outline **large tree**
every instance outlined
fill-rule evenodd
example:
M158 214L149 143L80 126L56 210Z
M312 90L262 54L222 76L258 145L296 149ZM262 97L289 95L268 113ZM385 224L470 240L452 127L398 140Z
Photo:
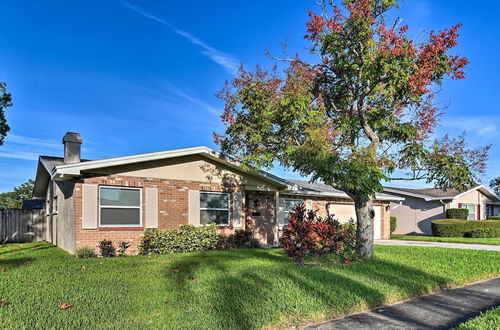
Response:
M11 192L0 193L0 209L7 209L11 208L16 209L22 208L22 203L24 199L31 199L34 186L34 180L30 179L19 186L14 188Z
M490 188L492 188L497 195L500 195L500 177L495 177L497 178L491 179L489 184Z
M234 80L228 82L218 95L226 105L221 117L225 127L224 134L213 133L223 153L236 159L251 168L270 168L276 163L343 191L354 200L357 219L358 254L367 257L373 256L373 227L374 213L372 202L376 193L383 191L382 182L396 179L409 180L424 179L438 187L464 189L477 180L477 175L484 172L488 148L468 149L463 136L430 140L441 112L432 101L444 78L462 79L468 59L449 53L456 46L460 24L439 32L431 32L427 40L417 43L408 36L408 26L400 26L400 20L388 23L388 13L398 7L397 0L345 0L340 6L329 0L322 3L318 15L310 10L305 37L310 43L310 52L316 60L306 62L298 54L292 58L280 58L272 70L267 71L258 66L254 71L247 71L242 67Z
M0 145L3 145L5 137L10 129L10 127L8 126L5 114L5 109L8 107L12 106L12 99L11 94L7 92L6 88L6 84L4 82L0 82Z

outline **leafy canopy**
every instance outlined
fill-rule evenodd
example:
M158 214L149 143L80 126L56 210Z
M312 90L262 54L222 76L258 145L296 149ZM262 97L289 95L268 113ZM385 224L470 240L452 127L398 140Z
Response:
M11 106L12 106L12 99L11 94L7 92L6 88L6 84L4 82L0 82L0 145L3 145L5 137L10 129L10 127L8 126L5 114L5 109Z
M0 193L0 209L15 208L22 208L22 201L26 199L31 199L34 186L34 180L31 179L17 187L15 187L13 191L4 193Z
M270 71L257 66L255 71L248 71L241 67L236 78L225 85L217 96L226 104L222 117L226 132L214 136L222 151L250 167L272 167L274 162L342 190L350 195L368 198L383 190L382 181L394 179L425 179L439 187L464 189L475 182L478 174L484 173L488 148L468 149L463 135L456 138L446 137L434 141L430 139L440 117L440 111L433 102L437 90L446 77L456 80L464 78L464 68L468 62L466 58L450 53L457 43L460 24L439 32L431 32L425 42L417 43L408 37L408 26L400 26L400 21L387 23L388 12L398 7L396 0L346 0L338 7L333 1L323 2L319 15L310 10L305 37L310 43L310 51L317 61L306 62L298 54L294 57L273 58L286 65L281 71L276 64ZM393 177L396 170L406 170L407 174L402 177Z
M497 177L491 180L489 186L494 190L497 195L500 195L500 177Z

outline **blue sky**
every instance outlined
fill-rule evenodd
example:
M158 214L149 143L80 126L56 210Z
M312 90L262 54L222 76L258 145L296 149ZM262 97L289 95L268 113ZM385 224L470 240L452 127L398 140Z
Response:
M31 1L3 0L0 15L0 80L7 82L9 91L13 94L14 106L7 110L7 118L12 129L0 151L0 191L7 191L34 176L38 154L62 155L61 140L66 131L78 131L84 139L83 158L94 159L200 145L214 147L212 131L222 130L218 116L223 106L214 96L226 79L231 79L235 69L241 62L250 67L259 64L271 66L264 53L268 50L279 55L281 44L286 41L291 52L305 53L304 28L308 8L314 8L314 1L174 1L131 0L127 3L110 0L62 1ZM500 103L500 67L497 56L500 52L500 36L498 32L500 4L495 1L484 2L472 9L468 1L424 0L407 0L398 13L410 27L411 35L420 40L431 30L438 30L460 22L464 23L457 51L470 59L466 81L446 81L438 98L440 104L448 106L437 133L457 135L466 129L471 145L493 144L488 170L483 183L500 174L500 147L496 142L500 137L500 115L497 108ZM296 176L276 168L277 175Z

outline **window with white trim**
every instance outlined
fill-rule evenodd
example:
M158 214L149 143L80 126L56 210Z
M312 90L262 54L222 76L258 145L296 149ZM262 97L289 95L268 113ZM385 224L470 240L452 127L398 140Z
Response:
M220 226L225 226L230 224L230 206L229 208L230 195L229 193L219 192L206 192L200 191L200 224L207 224L214 223Z
M468 209L468 220L475 220L477 219L476 212L477 208L477 204L462 204L461 208Z
M286 198L284 200L284 207L285 219L285 223L289 223L288 222L290 216L290 213L293 212L293 211L297 205L303 202L303 200L302 199L298 199Z
M99 209L100 227L141 227L141 188L120 187L106 186L100 186L99 195Z

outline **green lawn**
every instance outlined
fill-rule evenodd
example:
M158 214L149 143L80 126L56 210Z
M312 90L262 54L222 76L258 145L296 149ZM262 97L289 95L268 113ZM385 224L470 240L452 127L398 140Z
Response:
M322 320L427 293L441 287L456 286L500 275L500 253L489 251L393 246L376 246L376 258L370 261L342 264L332 263L324 265L298 267L276 249L233 250L146 257L140 256L105 259L78 259L47 243L5 245L0 248L0 300L10 303L0 308L0 323L3 327L18 328L48 327L59 328L252 328L299 325ZM71 308L63 310L58 307L63 303L72 304Z
M403 240L416 241L420 241L443 242L456 243L475 244L496 245L500 245L500 238L471 238L449 237L440 237L428 236L406 235L391 235L391 239Z
M481 315L466 322L453 329L455 330L485 330L500 329L500 307L481 313Z

